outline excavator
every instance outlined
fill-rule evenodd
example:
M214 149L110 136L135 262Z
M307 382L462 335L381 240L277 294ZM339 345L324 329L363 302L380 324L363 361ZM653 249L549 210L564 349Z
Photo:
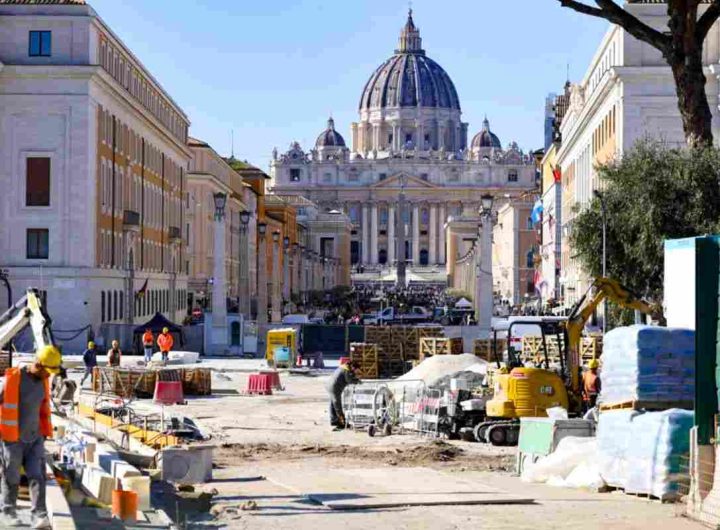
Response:
M526 367L519 355L509 344L507 367L501 367L498 359L498 369L493 375L494 397L486 403L486 419L474 427L475 440L496 445L517 445L521 417L547 417L547 409L554 407L563 407L572 415L579 415L582 410L581 385L581 363L580 344L583 328L600 303L605 300L656 318L662 318L662 309L638 298L614 279L598 277L573 308L566 321L545 320L541 317L531 323L540 327L545 358L539 367ZM557 335L560 352L560 371L550 369L547 352L546 336ZM508 339L512 336L512 323L508 331Z

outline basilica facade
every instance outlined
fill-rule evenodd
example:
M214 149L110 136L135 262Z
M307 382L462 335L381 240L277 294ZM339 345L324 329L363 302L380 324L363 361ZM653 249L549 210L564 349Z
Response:
M284 154L274 150L271 165L272 190L278 195L303 195L327 211L339 210L347 214L352 222L351 262L371 268L394 267L403 256L410 269L441 265L459 256L448 255L447 220L477 217L482 195L492 194L499 206L536 188L536 166L532 153L524 153L514 142L505 147L491 130L488 118L468 143L469 124L463 122L459 96L449 75L425 53L419 31L410 11L394 54L374 71L363 89L359 105L359 121L351 124L349 145L331 118L309 151L295 141Z

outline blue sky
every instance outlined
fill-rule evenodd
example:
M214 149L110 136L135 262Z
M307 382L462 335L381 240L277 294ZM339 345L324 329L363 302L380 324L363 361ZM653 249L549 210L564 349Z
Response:
M265 0L88 0L103 19L108 23L191 117L191 135L209 142L220 154L230 154L230 130L234 130L236 156L266 169L274 146L282 152L296 139L308 150L332 113L338 130L350 141L350 123L357 119L357 106L364 85L375 68L392 54L407 14L408 2L397 0ZM471 135L478 131L485 114L504 145L515 139L524 150L542 147L544 99L548 92L560 90L566 79L566 64L570 63L570 80L580 80L608 24L560 7L556 0L414 0L412 9L428 55L443 66L455 83Z

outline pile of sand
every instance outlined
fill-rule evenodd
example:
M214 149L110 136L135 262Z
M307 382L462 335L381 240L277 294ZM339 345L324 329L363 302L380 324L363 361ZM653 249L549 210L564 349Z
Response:
M480 371L481 367L486 364L483 360L471 354L463 354L459 355L436 355L425 360L406 374L396 379L396 383L406 381L409 383L420 380L429 385L441 378L453 374L471 369L471 371Z

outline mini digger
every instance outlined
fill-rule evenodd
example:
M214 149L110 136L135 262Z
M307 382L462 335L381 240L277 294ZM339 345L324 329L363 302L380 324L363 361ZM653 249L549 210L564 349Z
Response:
M474 426L474 436L477 441L501 445L517 445L521 417L546 417L548 408L563 407L572 417L582 413L580 340L585 325L603 299L662 320L662 310L636 297L627 289L615 281L607 278L597 278L588 290L573 308L567 320L548 319L526 320L511 323L507 331L508 341L507 362L503 365L495 348L496 369L489 373L488 386L494 390L493 397L486 402L485 419ZM513 346L512 329L516 324L536 325L540 328L542 339L542 354L529 367L524 364L520 352ZM557 337L560 366L551 368L546 339L551 336Z

